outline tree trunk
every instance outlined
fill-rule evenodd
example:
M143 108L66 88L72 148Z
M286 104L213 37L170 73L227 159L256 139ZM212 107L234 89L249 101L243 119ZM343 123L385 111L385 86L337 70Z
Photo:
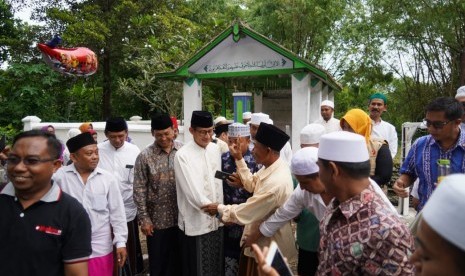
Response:
M112 92L111 81L110 58L109 49L105 46L104 51L104 52L102 56L103 62L102 61L103 73L103 91L102 98L103 96L102 105L102 119L105 120L111 116L111 96Z
M459 56L460 57L459 66L460 66L459 71L459 87L465 85L465 47L463 48Z

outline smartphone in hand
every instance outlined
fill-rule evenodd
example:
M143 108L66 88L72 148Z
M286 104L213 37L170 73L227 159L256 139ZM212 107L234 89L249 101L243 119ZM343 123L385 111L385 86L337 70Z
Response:
M217 178L221 180L227 180L232 174L226 172L220 171L216 171L215 176L215 178Z
M266 264L270 265L272 267L278 272L280 276L293 276L293 274L287 263L284 258L275 241L272 241L269 247L269 249L266 258Z

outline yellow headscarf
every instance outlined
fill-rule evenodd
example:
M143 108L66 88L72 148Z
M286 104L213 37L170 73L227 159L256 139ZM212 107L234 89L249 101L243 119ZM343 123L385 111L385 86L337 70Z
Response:
M349 125L354 131L356 133L365 137L367 145L370 139L372 127L372 122L370 118L363 110L359 109L351 109L344 115L340 121L341 129L343 125L343 121L346 121Z
M87 122L86 123L82 123L79 128L79 129L82 133L84 132L88 132L89 129L92 124L93 123Z

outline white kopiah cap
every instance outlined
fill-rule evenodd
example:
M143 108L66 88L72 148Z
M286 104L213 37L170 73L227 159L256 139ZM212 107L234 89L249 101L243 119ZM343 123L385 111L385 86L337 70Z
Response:
M245 119L251 119L251 117L252 113L250 112L245 112L242 114L242 118Z
M329 100L325 100L321 103L320 107L323 106L328 106L332 108L333 110L334 108L334 102L333 102Z
M465 226L465 217L462 212L465 208L465 174L454 174L444 178L429 198L423 210L423 220L435 231L442 237L462 250L465 251L465 236L464 232Z
M262 113L252 113L251 118L251 124L258 125L263 122L265 123L269 123L270 119L268 114Z
M234 122L230 120L228 120L224 117L222 116L218 116L220 117L215 118L213 122L214 126L215 126L221 123L222 124L229 124Z
M320 124L313 123L306 126L301 130L300 135L300 143L303 144L316 144L320 142L321 135L322 136L325 132L325 128Z
M462 86L458 88L457 91L455 98L465 97L465 86Z
M314 147L307 147L299 150L293 155L291 162L291 172L295 175L302 176L311 174L319 172L319 168L316 163L318 158L318 148Z
M318 157L325 160L332 161L353 163L357 163L364 162L369 160L369 156L365 138L361 135L345 131L337 131L322 135L319 145Z
M228 136L236 138L237 137L249 137L250 135L250 126L239 123L233 123L228 126Z

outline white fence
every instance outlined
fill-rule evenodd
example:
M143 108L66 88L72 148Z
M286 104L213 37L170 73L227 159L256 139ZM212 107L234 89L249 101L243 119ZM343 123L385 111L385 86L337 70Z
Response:
M141 117L137 116L133 116L127 121L128 127L128 131L133 143L139 147L142 151L147 145L154 143L154 139L151 134L151 129L150 120L141 120ZM82 122L67 123L47 122L41 122L41 119L36 116L27 116L21 120L24 125L23 130L39 129L45 126L51 125L54 127L57 138L64 142L68 140L67 132L72 128L79 128ZM98 143L106 140L105 133L104 135L105 122L92 122L93 128L98 134ZM184 141L184 131L183 126L180 125L178 120L179 130L179 134L177 140Z

